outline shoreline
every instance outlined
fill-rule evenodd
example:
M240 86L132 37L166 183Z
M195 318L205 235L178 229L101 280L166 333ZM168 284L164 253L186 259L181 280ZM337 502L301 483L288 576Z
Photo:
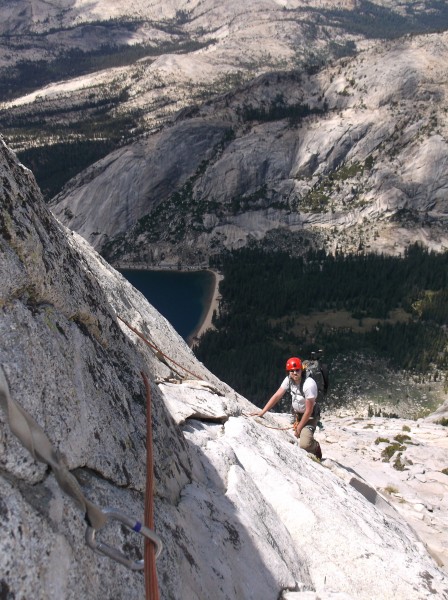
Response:
M158 266L143 264L134 264L129 265L124 263L118 263L112 266L118 270L123 269L141 271L160 271L184 273L189 272L206 271L212 274L214 278L214 282L203 303L204 308L196 327L185 341L191 349L197 344L199 337L209 329L213 327L212 323L213 313L219 309L219 301L221 297L219 293L219 284L223 279L223 275L219 272L209 268L200 265L183 267L181 268L177 265L158 265Z
M118 271L123 270L152 271L156 271L177 272L181 273L186 272L209 271L214 273L216 272L204 265L196 265L182 266L171 264L159 265L149 265L146 263L123 263L117 262L110 265Z
M212 320L214 312L218 310L219 305L219 301L221 297L219 291L219 284L223 279L223 275L216 271L209 269L205 269L214 275L214 285L208 297L204 303L204 310L198 325L188 338L187 343L191 349L198 341L201 335L202 335L209 329L213 327Z

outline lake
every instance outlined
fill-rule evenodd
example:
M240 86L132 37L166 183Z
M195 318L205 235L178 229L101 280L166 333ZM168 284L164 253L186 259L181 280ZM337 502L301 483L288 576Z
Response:
M120 269L120 273L138 290L142 293L153 306L169 321L177 332L184 338L188 342L198 329L207 314L214 290L215 278L213 273L209 271L181 272L177 271L157 271Z

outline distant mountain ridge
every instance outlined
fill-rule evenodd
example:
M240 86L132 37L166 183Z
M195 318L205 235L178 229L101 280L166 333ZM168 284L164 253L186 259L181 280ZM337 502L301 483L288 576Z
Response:
M158 265L206 265L210 254L246 244L249 239L276 239L276 232L292 234L299 246L304 236L329 249L340 248L350 252L365 248L395 253L416 239L436 250L446 247L445 183L446 33L383 42L403 34L447 28L448 10L444 2L338 2L272 1L237 3L200 2L73 3L62 10L46 4L17 2L5 9L0 48L0 72L4 99L12 98L0 105L0 126L8 143L34 172L47 198L56 195L51 205L57 215L115 263Z
M77 230L114 262L153 264L206 264L210 254L282 231L299 239L307 235L329 250L358 251L362 249L396 254L416 240L435 250L448 247L446 202L448 149L444 116L447 104L445 83L448 54L447 33L390 42L382 49L376 47L314 74L274 73L263 75L236 91L196 109L182 112L172 126L115 152L80 175L51 203L54 211L68 226Z

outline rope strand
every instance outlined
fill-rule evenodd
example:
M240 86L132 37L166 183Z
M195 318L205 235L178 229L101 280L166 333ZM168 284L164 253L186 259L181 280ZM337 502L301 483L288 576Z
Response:
M294 429L294 425L292 425L285 427L276 427L267 425L259 421L256 421L256 422L264 427L277 430L285 430ZM248 415L244 413L242 413L242 416L249 417L253 418L252 417L251 415Z
M121 321L132 331L149 346L158 353L165 358L171 362L175 365L191 375L200 380L205 380L193 372L187 369L175 361L170 357L162 352L159 348L146 339L144 335L132 326L126 321L117 314L117 318Z
M149 383L146 375L142 372L141 374L144 382L146 393L146 418L147 424L146 447L146 466L147 470L146 477L145 510L144 518L146 527L154 531L154 518L153 495L154 491L153 472L153 455L152 451L153 445L151 407L151 395ZM159 595L156 565L155 548L153 543L149 540L145 538L144 551L144 559L145 567L144 571L146 600L159 600Z

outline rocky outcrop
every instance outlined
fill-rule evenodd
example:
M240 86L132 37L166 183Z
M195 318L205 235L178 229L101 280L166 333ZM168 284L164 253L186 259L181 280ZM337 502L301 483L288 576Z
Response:
M111 261L153 265L206 264L209 256L224 249L237 248L277 230L294 234L299 241L305 235L312 236L329 250L357 251L361 249L397 254L416 240L434 250L447 248L445 196L447 192L446 163L448 152L443 114L446 107L446 68L448 53L448 34L415 37L368 50L311 76L288 73L264 75L234 94L230 94L191 113L180 115L177 122L139 143L121 150L75 179L51 204L55 214L89 241ZM135 153L141 158L130 163L128 157ZM160 181L169 182L161 189Z
M268 415L263 421L245 416L254 406L208 372L164 318L81 238L58 223L44 205L31 174L19 164L3 143L0 152L1 193L0 226L1 309L0 362L12 396L43 428L90 500L102 507L113 506L138 519L142 518L145 486L145 393L141 372L150 378L153 417L155 494L155 528L165 547L157 563L161 599L192 600L212 597L229 600L287 598L419 599L448 596L448 578L404 519L386 503L373 503L354 487L300 450L292 433L267 427L278 427L278 419ZM6 413L0 411L0 589L4 598L143 598L143 576L97 554L85 545L83 516L74 501L64 495L46 466L35 461L11 433ZM142 553L141 539L123 528L103 533L111 544L138 557ZM152 345L145 344L119 317L141 332Z
M447 458L448 436L447 428L440 424L440 415L425 419L414 420L374 417L368 417L343 410L336 414L326 415L323 420L325 427L319 436L326 458L323 463L363 494L375 505L386 503L404 517L417 533L439 565L448 566L447 520L448 510L446 495L448 487L448 462Z
M76 200L59 206L56 211L62 220L69 221L72 229L79 232L88 240L94 240L97 247L102 247L117 235L122 235L137 223L139 219L152 212L156 212L162 201L172 197L176 190L183 188L187 182L200 168L202 163L210 161L230 129L229 125L223 122L210 123L198 122L186 122L167 130L161 135L157 135L112 153L98 163L87 173L83 173L78 176L76 186L79 193ZM182 202L178 203L173 202L173 209L180 213L187 209ZM117 173L126 174L125 181L119 181ZM161 227L166 227L168 223L160 223Z

